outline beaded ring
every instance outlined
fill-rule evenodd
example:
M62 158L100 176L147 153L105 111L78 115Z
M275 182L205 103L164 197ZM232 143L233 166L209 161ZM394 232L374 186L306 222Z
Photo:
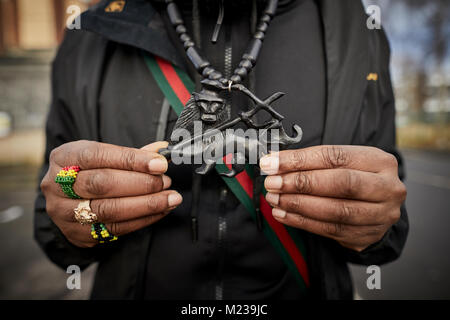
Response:
M80 170L80 166L67 166L69 167L65 167L60 170L55 179L55 182L59 184L61 187L64 194L70 198L75 199L81 199L74 191L72 187L76 179L77 175Z
M99 243L111 242L116 240L119 238L118 237L111 234L109 232L106 227L103 223L95 223L91 225L91 234L94 239L99 241Z

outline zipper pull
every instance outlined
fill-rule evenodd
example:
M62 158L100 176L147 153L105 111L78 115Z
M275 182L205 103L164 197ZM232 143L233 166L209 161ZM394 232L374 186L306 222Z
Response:
M225 12L224 5L224 0L220 0L219 10L219 14L217 19L216 26L215 26L211 40L212 43L215 44L217 43L218 38L220 31L224 18L224 10Z

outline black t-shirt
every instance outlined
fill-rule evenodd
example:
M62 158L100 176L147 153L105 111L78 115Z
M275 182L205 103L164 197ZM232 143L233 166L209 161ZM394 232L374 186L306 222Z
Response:
M189 297L195 299L260 299L264 298L295 299L304 297L293 277L276 251L262 233L258 231L253 220L215 173L203 178L199 214L199 241L191 243L190 228L191 184L192 168L188 166L171 166L168 173L173 179L173 189L182 191L184 202L166 218L154 225L146 275L145 299L172 299ZM326 98L326 78L322 28L318 8L313 0L295 1L283 12L274 18L268 30L255 71L256 95L264 98L280 90L287 94L275 104L277 110L286 117L284 125L289 133L293 123L299 124L304 131L303 140L296 148L320 144L324 125ZM225 7L225 20L221 30L218 43L213 45L210 41L218 11L211 1L200 7L201 50L215 68L226 74L225 54L227 50L232 52L231 73L237 67L251 36L250 4L233 2ZM183 8L183 16L192 35L192 13L189 7ZM246 104L240 98L233 96L233 113ZM172 113L168 131L176 120L176 115ZM176 41L173 30L169 31Z

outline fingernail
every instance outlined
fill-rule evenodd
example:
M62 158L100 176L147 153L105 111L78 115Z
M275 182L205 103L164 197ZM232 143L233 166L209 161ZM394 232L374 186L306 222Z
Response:
M149 163L149 168L152 173L162 173L166 171L167 171L168 165L167 161L165 159L159 158L154 158L156 159L152 159Z
M162 176L163 184L163 189L166 189L170 187L172 181L170 177L165 175Z
M277 218L284 219L286 216L286 211L283 210L278 208L273 208L272 213L273 216Z
M266 195L266 199L270 204L276 206L274 205L278 205L279 201L279 196L280 198L279 194L273 193L267 193Z
M182 196L178 193L171 193L168 197L168 206L171 207L176 206L180 204L181 204L182 200Z
M271 190L279 190L282 188L283 180L281 176L268 176L265 180L264 186L265 184L266 189Z
M279 159L278 155L267 155L260 159L260 167L263 172L268 175L275 174L278 172L279 166Z

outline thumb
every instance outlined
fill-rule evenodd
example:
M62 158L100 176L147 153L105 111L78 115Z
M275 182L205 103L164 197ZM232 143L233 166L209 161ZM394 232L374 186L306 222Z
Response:
M159 141L152 143L145 146L140 149L143 150L157 153L160 149L167 148L169 143L166 141Z

